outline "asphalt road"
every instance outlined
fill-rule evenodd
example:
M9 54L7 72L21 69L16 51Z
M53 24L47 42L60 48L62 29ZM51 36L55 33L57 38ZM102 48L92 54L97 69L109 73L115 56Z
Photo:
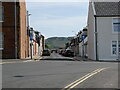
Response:
M57 54L53 54L49 57L45 56L42 60L34 62L16 63L10 63L2 64L2 87L5 88L61 88L61 89L66 87L69 88L118 88L118 63L116 62L96 62L76 61L72 60L72 58L63 57Z

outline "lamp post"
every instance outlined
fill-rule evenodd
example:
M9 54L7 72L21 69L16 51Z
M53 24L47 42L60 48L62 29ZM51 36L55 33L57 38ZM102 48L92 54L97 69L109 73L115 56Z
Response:
M29 11L26 12L27 24L27 30L28 40L27 38L28 42L27 40L28 45L28 49L30 46L30 49L31 47L31 43L29 47L29 40L30 34L30 29L29 18L31 14L30 15ZM31 49L30 50L30 51L28 50L28 56L32 55L31 53L30 55L31 51ZM32 57L31 56L31 58L32 58Z
M29 11L27 11L27 27L29 30L29 18L31 14L30 15Z

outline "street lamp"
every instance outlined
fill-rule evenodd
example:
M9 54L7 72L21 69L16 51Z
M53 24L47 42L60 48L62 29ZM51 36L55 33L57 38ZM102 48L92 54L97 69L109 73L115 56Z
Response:
M30 32L29 34L30 25L29 18L31 14L30 15L29 11L27 11L27 16L26 14L27 18L27 33L29 36Z
M27 11L27 26L29 30L29 18L31 14L30 15L29 11Z

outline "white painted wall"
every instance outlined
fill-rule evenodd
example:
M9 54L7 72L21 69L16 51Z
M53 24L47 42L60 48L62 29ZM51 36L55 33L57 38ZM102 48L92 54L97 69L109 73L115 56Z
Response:
M117 41L118 39L118 33L113 32L113 22L112 24L113 20L113 17L97 17L97 21L98 29L97 27L98 33L98 56L100 60L114 60L118 59L118 56L114 56L113 57L112 52L111 48L112 50L111 46L112 47L111 43L112 45L112 40L113 40Z
M95 60L96 56L95 58L96 55L95 54L95 42L94 29L95 23L94 16L94 12L91 2L89 6L88 20L88 50L87 48L88 52L88 58L94 60Z
M79 43L79 56L82 56L83 54L82 50L83 51L82 43L83 42Z
M40 40L40 44L39 51L40 55L42 55L43 48L42 47L42 37Z

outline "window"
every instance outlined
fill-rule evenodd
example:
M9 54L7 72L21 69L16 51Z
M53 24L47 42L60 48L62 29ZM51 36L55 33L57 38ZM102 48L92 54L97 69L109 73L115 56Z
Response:
M3 48L3 34L4 33L0 32L0 50L4 49Z
M117 55L117 41L112 41L112 55Z
M120 18L114 18L113 21L113 28L114 32L120 32Z
M120 40L118 43L118 55L120 55Z
M0 22L3 22L4 20L4 11L3 6L0 6Z
M116 55L114 56L119 55L120 55L120 41L112 41L112 55Z

